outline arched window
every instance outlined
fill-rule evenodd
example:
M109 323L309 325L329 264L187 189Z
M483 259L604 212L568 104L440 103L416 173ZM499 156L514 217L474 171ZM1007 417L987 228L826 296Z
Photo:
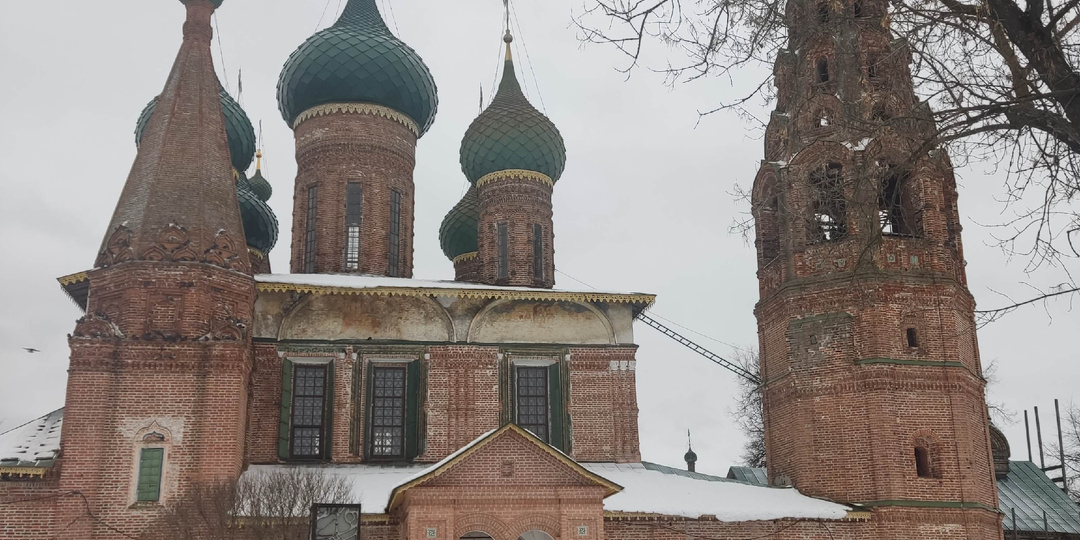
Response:
M827 58L823 57L818 60L816 66L817 81L820 83L824 83L828 82L830 78L828 62Z
M770 262L780 255L779 218L778 214L779 208L778 198L775 191L773 178L769 178L765 187L763 188L755 223L759 240L760 260L762 264Z
M846 207L846 201L843 188L842 165L835 163L829 163L814 172L810 175L809 181L811 193L810 200L810 221L808 225L807 240L810 244L839 241L847 236Z
M884 235L895 236L919 236L918 210L916 206L912 183L908 174L891 166L884 166L886 173L882 180L878 203L878 210L881 230Z
M830 116L828 111L824 109L818 111L816 118L816 127L827 127L831 125L831 121Z
M933 478L932 467L929 448L922 446L916 446L914 449L914 454L917 476L920 478Z
M914 464L916 476L920 478L932 479L937 478L941 478L936 445L931 435L925 432L913 438L913 449L911 454Z

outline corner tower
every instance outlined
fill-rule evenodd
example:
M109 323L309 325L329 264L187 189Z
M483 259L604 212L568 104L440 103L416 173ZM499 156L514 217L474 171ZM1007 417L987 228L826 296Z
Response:
M71 353L61 446L59 490L83 495L59 500L56 523L67 524L55 537L69 539L135 537L170 504L191 493L198 486L237 479L243 463L243 442L251 365L250 335L255 291L244 234L219 91L211 55L211 18L220 0L184 0L187 14L181 47L155 109L149 116L132 166L94 266L83 278L88 282L87 315L79 320L69 339Z
M479 209L478 234L478 281L490 284L547 288L554 286L552 189L565 168L566 152L563 138L551 120L532 106L524 95L516 77L510 46L513 39L508 29L505 36L506 54L502 79L492 103L473 121L463 138L460 155L462 170L477 190Z
M279 109L295 134L297 167L293 216L291 270L295 273L360 273L401 277L412 276L415 147L418 139L432 124L437 106L437 90L430 72L415 51L392 34L380 16L375 0L349 0L336 24L313 35L294 52L283 67L278 87Z
M928 108L916 99L909 70L910 54L903 41L891 39L885 0L792 0L788 3L789 49L781 51L774 70L779 99L766 133L765 156L753 189L760 300L757 306L765 412L768 473L772 484L793 484L806 494L872 507L878 537L888 537L888 531L905 531L920 538L1001 539L980 361L975 337L974 300L966 287L954 175L946 153L923 147L934 127Z

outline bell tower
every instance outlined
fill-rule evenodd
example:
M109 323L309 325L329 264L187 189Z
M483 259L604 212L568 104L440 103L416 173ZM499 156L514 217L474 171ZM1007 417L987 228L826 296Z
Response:
M786 5L790 44L776 59L777 105L766 132L765 155L753 189L760 299L755 310L759 330L769 481L775 485L793 485L806 494L870 507L881 538L890 530L916 531L919 538L1001 539L981 368L975 334L974 301L966 286L955 181L950 161L942 149L923 147L934 127L928 107L915 97L909 66L910 54L903 40L891 38L885 0L792 0Z

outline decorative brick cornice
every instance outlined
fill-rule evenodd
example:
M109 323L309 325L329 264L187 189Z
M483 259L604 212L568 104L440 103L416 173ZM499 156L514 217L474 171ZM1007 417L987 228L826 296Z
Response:
M552 179L545 174L533 171L518 169L508 169L487 174L480 178L476 183L476 187L479 188L490 182L503 179L520 179L537 181L550 188L554 183Z
M292 126L294 130L303 122L311 118L333 114L365 114L385 118L400 123L418 137L420 133L417 124L406 115L390 108L369 103L329 103L310 108L298 115Z
M531 290L505 290L485 288L401 287L379 287L357 288L260 281L256 283L259 292L299 292L303 293L378 296L434 297L552 301L625 303L651 305L655 300L656 295L559 291L539 289Z
M479 252L475 251L464 253L455 257L452 261L455 265L461 262L472 260L477 258Z

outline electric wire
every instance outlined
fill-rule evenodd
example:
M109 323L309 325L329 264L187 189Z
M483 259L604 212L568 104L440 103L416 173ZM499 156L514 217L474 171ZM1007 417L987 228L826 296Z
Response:
M332 0L327 0L321 15L320 16L313 32L317 32L319 30L324 19L328 8ZM338 5L340 8L340 0Z
M536 89L539 101L544 112L547 113L546 109L546 105L542 96L538 81L531 58L528 51L526 41L523 35L523 31L514 6L508 3L509 7L514 19L515 25L518 31L522 48L525 54L525 58L529 66L529 69L532 76L533 85Z
M221 62L222 71L225 76L220 78L224 82L226 92L232 94L227 74L228 70L226 65L222 42L221 33L218 24L217 14L215 13L212 18L214 29L214 34L216 35L220 62Z
M394 33L398 38L402 38L396 19L393 7L393 0L384 0L384 3L388 6L388 10L390 15L391 22L394 28Z

